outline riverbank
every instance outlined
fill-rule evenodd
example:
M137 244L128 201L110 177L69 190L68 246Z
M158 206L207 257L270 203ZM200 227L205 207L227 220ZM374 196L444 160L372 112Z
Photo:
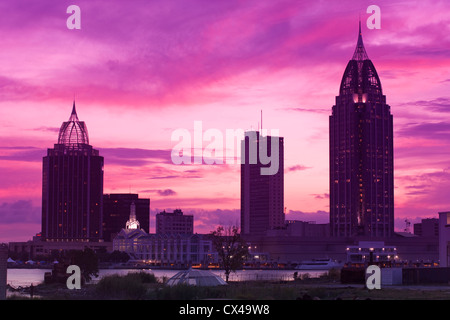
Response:
M65 284L53 284L49 285L41 284L36 286L23 288L19 291L9 291L8 299L71 300L201 300L218 299L241 300L388 300L450 300L450 286L446 285L438 286L387 286L379 290L368 290L362 285L353 285L341 284L335 275L325 275L314 278L306 277L291 281L269 281L265 280L253 281L231 281L225 286L209 287L179 286L169 287L165 285L165 279L159 279L151 274L143 272L120 275L116 274L106 276L96 283L84 284L80 290L68 290Z
M283 270L252 270L244 269L231 273L230 278L231 281L252 281L256 280L279 281L294 281L294 274L296 271L299 278L306 274L310 277L317 277L327 272L326 270L313 270L305 271ZM45 272L52 271L48 269L38 269L17 268L13 269L8 269L7 278L7 283L14 287L27 287L32 284L36 286L37 285L44 281ZM158 279L167 279L173 276L181 270L174 269L136 269L99 269L98 277L92 279L96 282L105 276L117 274L120 275L125 275L131 272L138 272L143 271L154 274ZM225 279L224 271L219 269L212 269L211 272Z

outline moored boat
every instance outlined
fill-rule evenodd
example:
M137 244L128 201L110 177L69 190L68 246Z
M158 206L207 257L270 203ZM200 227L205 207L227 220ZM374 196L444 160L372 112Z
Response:
M333 260L329 258L326 258L322 259L313 259L308 261L304 261L297 265L295 269L298 270L322 270L339 269L343 267L344 263L339 261Z

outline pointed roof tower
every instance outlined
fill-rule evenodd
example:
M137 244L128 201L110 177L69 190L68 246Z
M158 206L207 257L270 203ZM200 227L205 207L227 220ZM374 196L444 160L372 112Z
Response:
M74 100L72 111L68 121L63 123L60 129L58 139L58 144L65 145L63 146L74 148L79 148L80 144L84 144L88 145L89 143L87 128L84 122L79 120L77 114Z
M372 62L369 58L365 49L363 42L361 28L361 21L359 21L359 33L356 48L353 55L346 68L341 82L340 91L340 96L358 94L360 97L363 93L367 94L369 93L378 95L382 95L382 90L381 83L376 70Z
M369 60L368 56L364 47L362 36L361 25L361 21L359 21L359 32L357 44L355 51L353 55L352 60L362 61L367 60Z

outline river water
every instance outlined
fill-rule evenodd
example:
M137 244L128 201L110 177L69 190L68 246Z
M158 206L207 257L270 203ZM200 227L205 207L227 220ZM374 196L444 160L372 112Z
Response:
M317 277L328 272L323 270L256 270L239 270L230 274L230 281L263 280L278 280L289 281L294 279L294 272L297 272L298 276L305 274L307 274L311 277ZM34 286L43 282L45 272L50 272L50 269L7 269L7 283L16 288L20 286L23 287L27 287L33 284ZM94 282L99 281L102 277L115 274L124 275L128 274L130 272L136 272L143 271L154 274L158 279L169 278L181 271L179 270L153 269L100 269L98 277L93 279ZM210 270L215 274L225 278L223 270Z

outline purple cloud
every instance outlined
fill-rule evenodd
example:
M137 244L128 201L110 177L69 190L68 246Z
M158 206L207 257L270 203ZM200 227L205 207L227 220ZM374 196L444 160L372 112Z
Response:
M420 100L404 103L400 105L408 107L413 106L415 106L424 107L429 110L437 112L441 112L446 113L450 112L450 98L446 97L438 97L438 98L431 100ZM445 80L449 82L450 79Z
M113 164L126 166L133 167L139 167L147 164L156 163L172 163L170 155L172 150L167 150L131 148L99 148L100 152L100 155L105 156L105 164Z
M396 131L398 135L404 137L412 137L423 138L433 140L442 140L446 142L450 141L450 123L440 121L442 122L427 122L407 124L402 128Z
M329 195L328 193L325 193L321 194L312 194L310 195L314 196L315 199L323 200L324 199L329 199Z
M283 110L299 112L307 112L323 114L328 114L330 113L330 109L309 108L303 108L297 107L299 108L285 108L281 110Z
M5 202L0 205L0 223L8 224L15 223L41 223L41 208L33 205L32 201L28 200L18 200L14 202Z
M176 194L178 193L171 189L161 189L163 190L155 189L152 189L148 190L140 190L139 193L155 193L160 196L166 197L167 196L171 196L178 195Z
M286 214L285 216L286 220L292 220L309 221L313 221L319 223L329 223L329 212L323 211L324 210L320 210L313 212L306 212L299 210L289 210Z
M0 160L16 161L37 162L42 162L42 158L46 155L46 149L44 149L33 147L17 147L0 147L0 151L4 150L0 156Z
M296 165L289 167L285 169L285 173L293 172L297 171L301 171L306 170L311 168L312 167L308 167L303 165L298 164L300 165Z

